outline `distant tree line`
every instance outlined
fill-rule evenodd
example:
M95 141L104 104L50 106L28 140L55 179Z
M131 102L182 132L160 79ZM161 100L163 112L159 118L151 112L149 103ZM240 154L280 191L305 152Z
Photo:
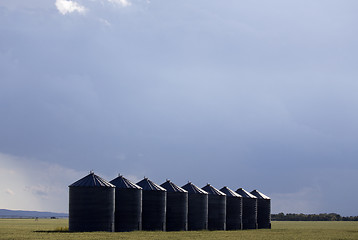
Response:
M338 214L334 213L330 213L312 214L305 214L299 213L301 214L289 213L287 214L281 213L277 214L272 214L271 217L272 221L358 221L358 216L355 216L343 217Z

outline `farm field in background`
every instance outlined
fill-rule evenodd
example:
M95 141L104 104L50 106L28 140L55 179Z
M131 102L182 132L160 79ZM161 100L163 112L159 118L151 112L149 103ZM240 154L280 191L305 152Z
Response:
M255 230L233 231L204 231L182 232L148 232L110 233L105 232L83 233L79 233L59 232L58 230L62 228L67 228L68 224L68 219L40 219L36 221L33 219L0 219L0 239L12 239L16 240L25 239L77 239L101 239L142 240L151 239L155 240L168 239L176 239L193 240L198 239L213 240L226 239L224 240L245 239L253 240L260 239L343 239L358 239L358 222L280 222L276 221L272 222L272 230Z

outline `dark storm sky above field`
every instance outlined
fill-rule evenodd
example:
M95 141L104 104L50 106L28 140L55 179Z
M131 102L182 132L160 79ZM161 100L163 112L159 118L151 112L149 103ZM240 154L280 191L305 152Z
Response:
M91 170L110 181L120 173L136 182L145 176L160 184L167 178L182 186L189 180L201 187L208 182L219 188L225 185L235 190L240 186L248 190L258 189L273 199L273 212L300 212L307 213L336 212L343 215L358 215L356 184L358 180L358 66L358 2L354 0L292 0L252 1L230 0L225 1L109 0L13 0L0 2L0 208L68 212L68 185L84 176Z

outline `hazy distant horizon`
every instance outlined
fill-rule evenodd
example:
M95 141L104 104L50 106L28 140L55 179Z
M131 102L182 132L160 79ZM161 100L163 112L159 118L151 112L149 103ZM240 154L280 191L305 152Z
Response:
M3 218L7 216L16 217L37 217L35 216L44 217L59 217L64 218L68 217L68 211L66 212L49 212L32 210L10 209L0 209L0 218ZM322 213L312 213L286 212L283 214L306 214L304 215L313 214L337 214L335 213L330 212ZM340 216L343 217L351 217L354 215L346 215L344 216ZM278 213L271 213L274 214L280 214Z

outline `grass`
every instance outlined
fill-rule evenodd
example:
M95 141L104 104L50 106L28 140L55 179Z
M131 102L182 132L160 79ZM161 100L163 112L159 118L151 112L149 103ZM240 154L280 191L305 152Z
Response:
M68 219L40 219L36 221L33 219L0 219L0 239L12 240L29 239L50 239L48 240L56 239L60 240L65 239L105 239L128 240L161 240L167 239L174 240L178 239L191 240L203 239L208 240L230 240L243 239L247 240L266 239L313 239L317 240L324 239L340 240L353 239L358 239L358 222L272 222L272 230L255 230L233 231L204 231L182 232L146 232L112 233L104 232L82 233L72 233L68 232Z

